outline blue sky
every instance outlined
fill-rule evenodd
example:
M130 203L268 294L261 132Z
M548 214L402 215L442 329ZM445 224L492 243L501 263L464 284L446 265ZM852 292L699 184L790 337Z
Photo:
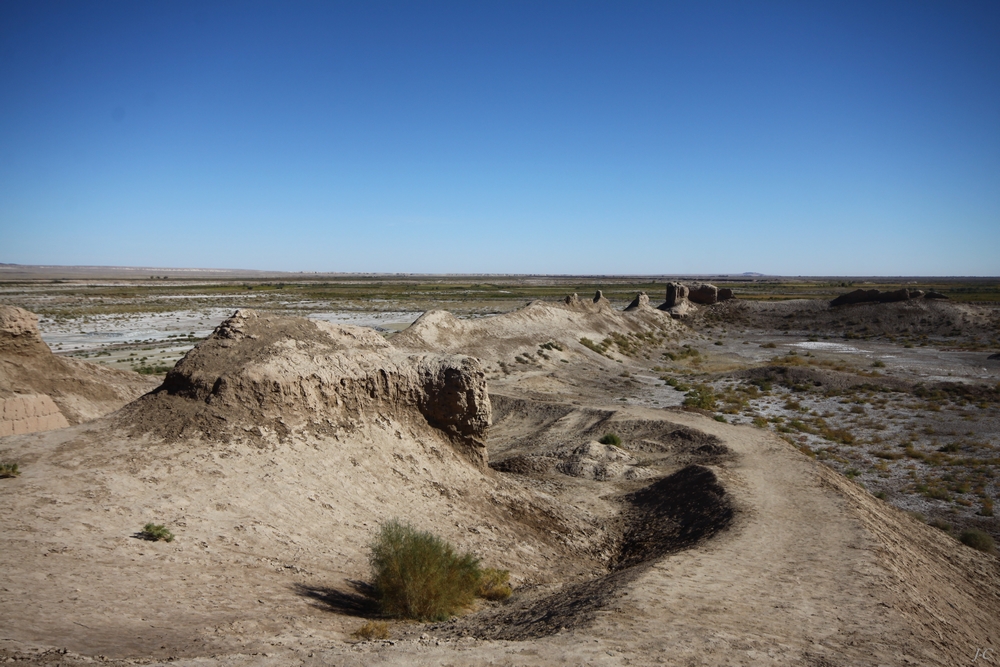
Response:
M244 268L304 271L551 273L762 273L793 275L1000 275L1000 4L993 2L376 2L6 2L0 3L0 263Z

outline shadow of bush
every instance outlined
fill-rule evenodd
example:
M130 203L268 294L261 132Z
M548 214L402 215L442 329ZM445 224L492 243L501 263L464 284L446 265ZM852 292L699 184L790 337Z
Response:
M351 580L345 580L350 590L342 590L337 588L321 586L311 586L303 584L295 584L294 589L297 594L314 601L315 606L340 614L369 619L380 618L382 615L372 586L366 582Z

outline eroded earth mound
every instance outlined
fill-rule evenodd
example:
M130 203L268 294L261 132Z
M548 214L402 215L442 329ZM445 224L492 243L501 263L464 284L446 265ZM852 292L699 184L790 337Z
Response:
M34 314L20 308L0 305L0 437L61 428L93 419L114 411L156 386L157 381L131 372L116 370L79 360L60 357L54 354L40 336L37 318Z
M481 469L487 465L485 439L490 420L490 404L484 374L478 360L472 357L401 353L372 329L337 325L305 319L261 315L251 310L240 310L220 325L213 335L186 355L167 375L161 387L126 408L117 421L135 434L147 433L172 438L195 436L221 441L246 440L257 443L286 439L293 434L334 435L386 419L408 424L416 418L450 435L464 456Z
M976 650L993 644L1000 607L1000 562L899 511L766 430L721 422L701 412L622 405L620 391L647 367L685 353L677 336L692 331L638 297L628 312L615 311L600 292L593 298L534 304L510 314L465 321L435 310L387 343L373 331L240 311L178 363L161 387L115 414L90 424L0 440L0 458L21 463L22 476L0 481L10 519L0 524L0 566L7 576L0 592L0 654L33 663L85 664L102 656L120 664L246 665L597 664L951 665L974 661ZM506 602L481 603L469 615L438 625L390 624L391 641L354 641L349 634L366 620L379 620L368 596L366 546L380 520L405 519L512 573L515 595ZM709 315L773 318L830 312L829 304L748 306L734 300L699 307L693 325L710 325ZM146 543L135 534L147 521L167 524L178 536L172 543ZM922 299L852 308L934 308L946 305Z
M473 355L485 361L515 361L516 356L527 354L536 356L538 344L555 343L542 354L557 354L566 351L589 356L595 352L580 340L599 341L609 335L668 335L676 332L682 327L667 314L650 306L648 300L639 295L625 312L616 310L599 291L593 299L582 299L575 294L569 296L561 303L536 301L519 310L487 318L460 319L445 311L428 311L406 330L393 338L393 345L407 349L444 351Z

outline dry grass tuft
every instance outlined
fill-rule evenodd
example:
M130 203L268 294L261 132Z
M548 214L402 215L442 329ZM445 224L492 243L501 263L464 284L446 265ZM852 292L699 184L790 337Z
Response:
M486 568L482 570L477 596L484 599L492 601L500 601L505 600L512 595L512 589L509 583L510 574L509 571L492 568Z
M385 640L389 639L389 633L388 624L384 621L368 621L352 633L352 636L361 640Z

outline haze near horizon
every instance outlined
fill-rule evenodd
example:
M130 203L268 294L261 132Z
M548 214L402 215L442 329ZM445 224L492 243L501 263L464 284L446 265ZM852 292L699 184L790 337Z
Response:
M994 3L626 3L159 3L12 3L0 10L0 263L245 268L277 271L598 274L763 273L777 275L1000 275L1000 7Z

